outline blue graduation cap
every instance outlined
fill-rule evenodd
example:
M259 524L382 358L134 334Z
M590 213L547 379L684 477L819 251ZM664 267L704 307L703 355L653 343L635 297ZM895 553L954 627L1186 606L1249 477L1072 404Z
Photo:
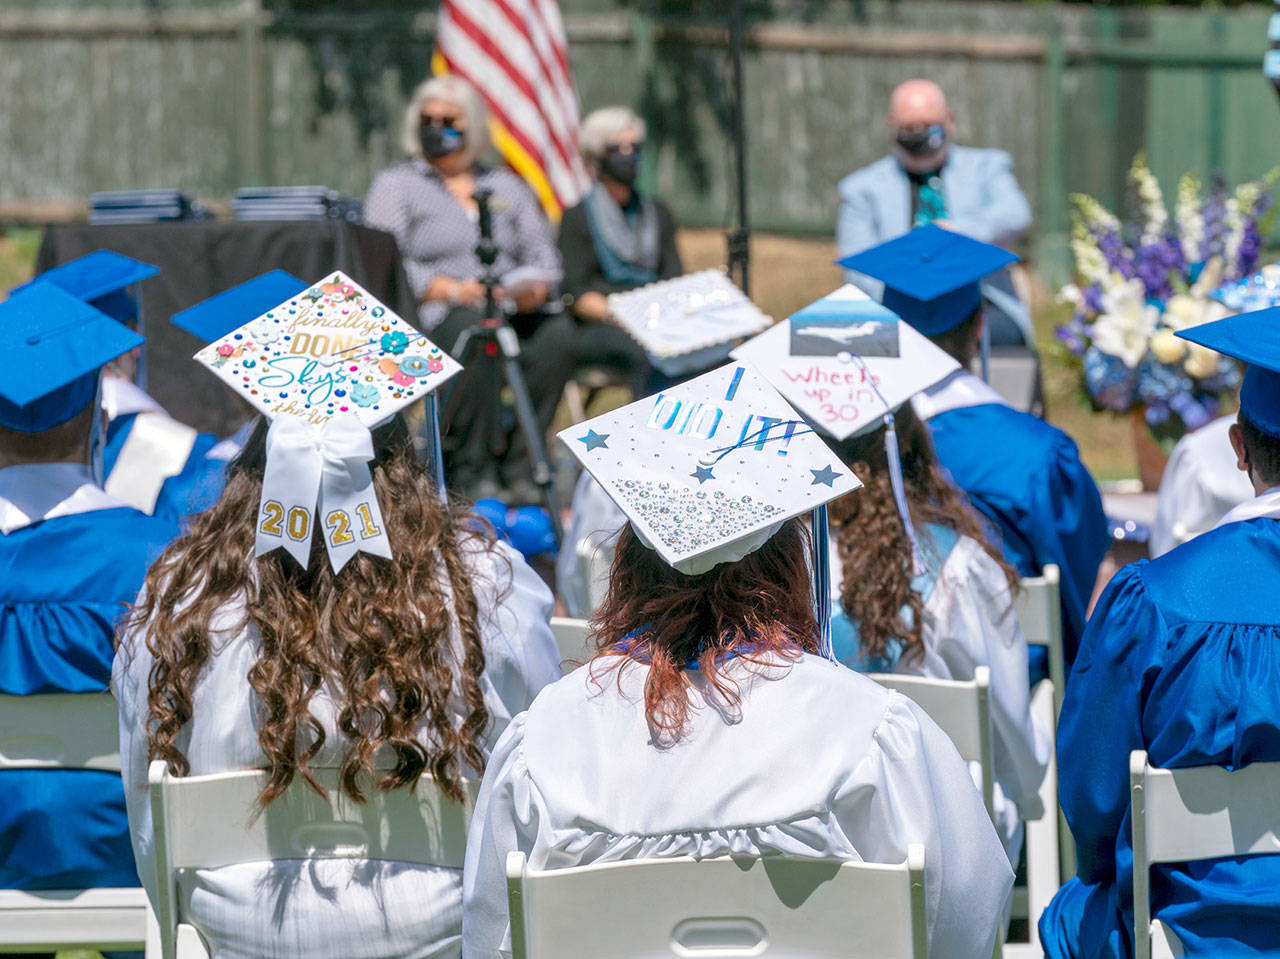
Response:
M170 321L207 343L218 340L306 290L310 286L284 270L275 269L223 291L173 315Z
M0 378L0 425L27 433L43 432L70 420L95 399L100 367L144 342L142 337L93 307L49 283L35 283L15 293L0 304L0 352L8 364L5 375Z
M838 265L881 281L885 288L880 302L925 336L937 336L953 328L969 317L981 302L980 279L1017 260L1017 256L1001 248L934 225L919 226L904 235L864 251L838 260Z
M15 293L39 283L52 283L65 292L89 304L121 322L133 321L137 315L137 305L127 291L129 286L159 274L159 268L111 250L100 249L45 271L27 283L14 289Z
M1176 335L1189 341L1242 361L1247 364L1240 390L1240 410L1248 420L1269 435L1280 439L1280 306L1237 315L1179 331Z

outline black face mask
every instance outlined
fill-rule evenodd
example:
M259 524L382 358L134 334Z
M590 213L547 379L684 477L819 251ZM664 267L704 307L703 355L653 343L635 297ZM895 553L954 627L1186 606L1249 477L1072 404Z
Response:
M599 162L600 172L619 183L628 187L633 187L637 178L641 155L639 150L625 154L614 151L606 152Z
M466 142L466 132L456 130L451 127L425 123L419 128L420 141L424 154L430 159L438 159L463 148Z
M921 131L904 128L899 128L896 133L896 142L906 153L912 156L924 156L941 150L947 144L947 135L944 126L940 124L934 124Z

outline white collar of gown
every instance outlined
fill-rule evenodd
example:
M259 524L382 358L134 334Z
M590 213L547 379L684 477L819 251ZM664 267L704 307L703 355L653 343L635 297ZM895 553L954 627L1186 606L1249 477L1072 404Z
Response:
M1233 508L1215 525L1215 529L1231 523L1260 518L1280 519L1280 485L1272 487L1252 499L1238 505Z
M108 420L113 420L120 416L143 412L164 412L159 403L134 383L116 376L104 375L101 384L101 407L107 415Z
M127 505L108 494L93 482L88 465L70 463L17 464L0 470L0 535L5 535L46 519L122 507Z
M992 404L1007 405L1007 401L992 387L967 370L961 368L955 370L942 380L912 397L913 409L919 418L926 421L942 413L955 409Z

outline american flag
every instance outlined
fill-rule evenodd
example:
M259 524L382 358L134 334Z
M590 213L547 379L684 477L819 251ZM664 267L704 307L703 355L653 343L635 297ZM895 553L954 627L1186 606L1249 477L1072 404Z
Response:
M445 0L441 7L432 66L435 73L451 72L465 78L481 92L490 108L493 143L514 170L528 181L552 220L558 220L562 210L576 203L589 187L591 181L577 148L579 106L567 56L565 31L556 0Z

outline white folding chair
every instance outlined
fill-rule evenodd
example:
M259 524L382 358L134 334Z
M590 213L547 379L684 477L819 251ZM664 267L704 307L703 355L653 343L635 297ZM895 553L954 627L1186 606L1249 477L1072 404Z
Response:
M994 798L993 757L989 694L990 678L989 666L975 667L974 679L969 681L945 680L897 674L869 674L871 678L886 687L896 690L914 701L951 739L962 759L979 764L982 799L991 820L995 825ZM1002 935L996 942L994 956L1000 957L1002 949Z
M1275 800L1280 791L1280 762L1254 763L1231 772L1217 765L1165 770L1150 765L1146 751L1136 750L1130 753L1131 816L1133 857L1134 959L1164 959L1183 955L1182 945L1163 923L1150 917L1149 870L1152 864L1280 852L1280 809Z
M567 617L553 617L550 624L564 666L565 661L584 662L590 658L591 652L587 647L589 628L587 620Z
M1027 887L1015 887L1012 915L1027 920L1029 941L1004 944L1003 959L1039 959L1043 954L1038 935L1038 920L1060 886L1059 842L1058 829L1059 812L1056 773L1056 747L1051 741L1049 761L1038 792L1041 804L1041 815L1035 820L1024 820L1024 844L1027 868ZM1033 716L1048 728L1053 728L1053 687L1050 680L1046 679L1038 683L1032 694L1031 709Z
M97 693L18 696L0 695L0 771L28 769L80 769L120 773L117 706L111 694ZM74 948L113 949L141 949L146 939L147 903L144 889L136 887L36 891L0 890L0 953L53 951Z
M187 777L171 777L164 761L154 761L149 768L150 799L153 816L157 898L155 906L162 959L206 959L210 952L196 929L179 914L178 880L180 871L275 859L320 859L351 858L395 861L461 869L464 865L467 830L479 783L465 780L466 804L450 801L432 779L423 776L415 790L380 791L370 782L365 786L366 803L355 803L337 788L337 770L316 768L314 775L329 791L328 799L320 796L298 776L283 795L259 812L257 799L268 775L260 770Z
M546 959L571 955L605 959L671 956L710 959L768 956L802 959L824 957L925 959L926 953L924 846L910 845L904 864L882 864L782 858L644 859L547 870L531 869L522 852L509 852L506 866L514 959Z
M1053 703L1052 722L1048 727L1053 733L1056 742L1057 722L1062 705L1066 679L1065 659L1063 650L1060 582L1060 570L1055 564L1044 566L1042 575L1038 577L1022 577L1015 603L1019 624L1029 645L1041 645L1047 648L1049 677L1053 685ZM1060 880L1065 881L1076 873L1074 841L1064 815L1058 810L1058 855Z
M944 680L892 673L869 674L870 678L888 688L896 690L915 702L951 739L963 760L981 764L981 791L984 804L994 823L993 798L993 759L989 696L990 672L988 667L980 666L975 669L974 679L969 681Z
M1015 609L1020 627L1029 645L1047 646L1049 677L1053 683L1054 728L1061 708L1066 678L1062 633L1062 621L1059 566L1048 564L1039 577L1022 577L1015 601Z

